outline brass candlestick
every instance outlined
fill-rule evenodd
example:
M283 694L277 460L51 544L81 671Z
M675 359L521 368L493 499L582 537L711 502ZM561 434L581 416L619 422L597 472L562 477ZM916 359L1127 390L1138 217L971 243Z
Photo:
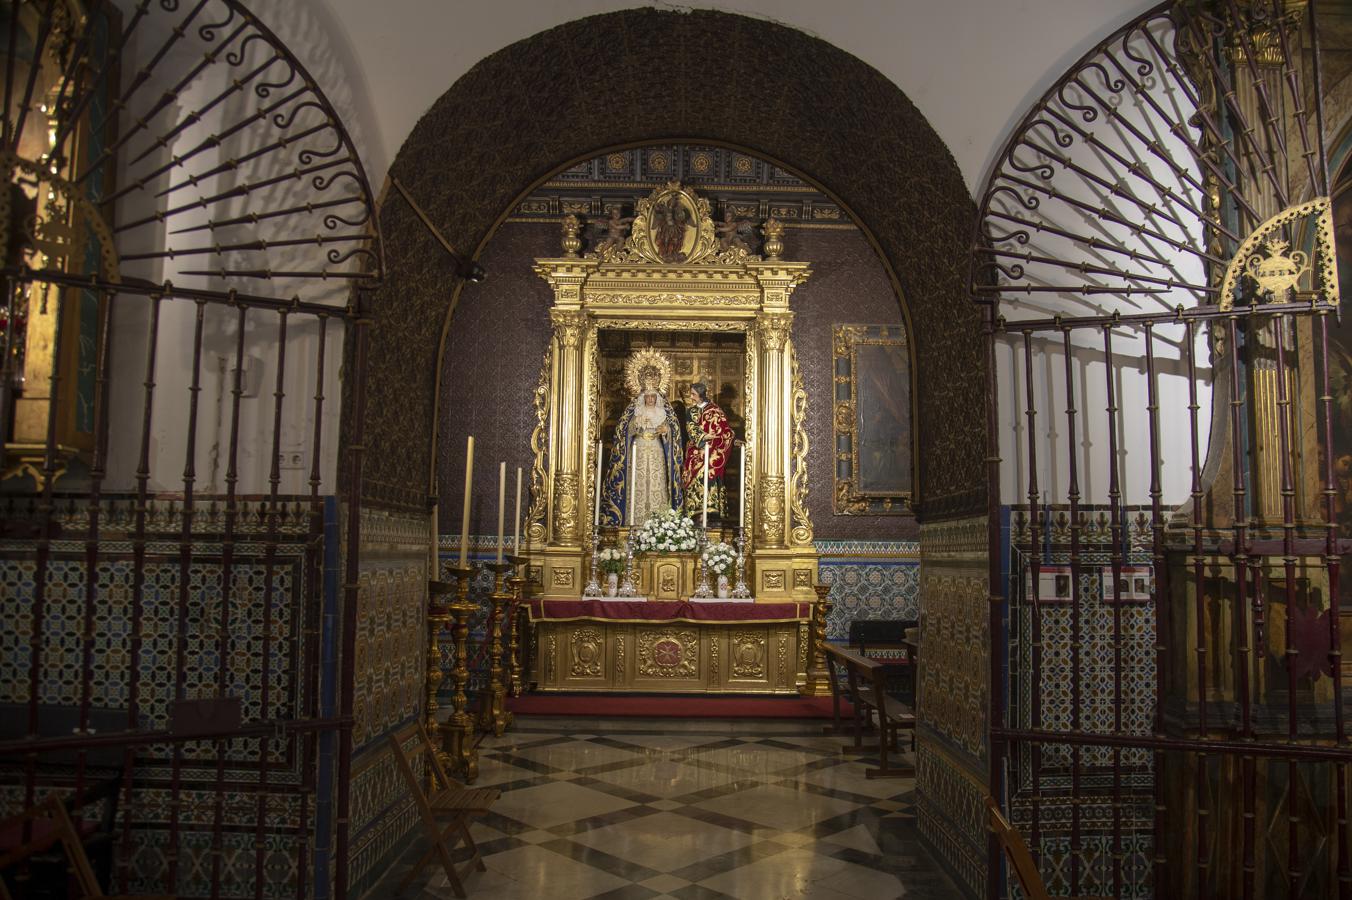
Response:
M508 559L516 569L509 581L513 600L508 604L506 626L508 641L506 664L507 675L506 680L507 689L510 696L520 696L522 692L522 669L520 653L521 649L519 638L520 623L519 619L521 606L524 601L524 587L526 580L523 571L529 557L521 556L509 556ZM509 712L509 726L515 717Z
M448 721L443 745L449 757L449 768L466 783L472 783L478 776L478 761L473 719L469 716L466 689L469 680L467 643L470 617L477 608L468 598L470 585L476 570L470 566L465 568L449 568L447 573L456 579L456 599L447 607L451 618L455 657L452 675L455 692L452 699L452 713Z
M515 567L509 562L487 564L487 566L494 574L494 587L490 597L492 608L490 615L489 632L485 639L489 645L488 657L490 666L488 686L481 696L479 712L479 728L486 732L490 731L496 736L501 736L509 725L511 717L506 708L506 690L502 660L502 625L507 605L511 602L513 594L508 592L506 574Z
M806 696L824 696L830 694L829 674L826 665L824 646L827 614L833 605L827 599L832 586L825 584L817 584L813 586L818 599L813 603L811 622L811 647L810 661L801 693Z
M425 719L424 725L432 746L439 747L437 739L441 726L436 715L439 708L438 699L439 686L444 679L443 665L444 657L439 635L451 620L446 598L454 594L456 590L455 583L433 580L428 580L429 604L427 619L428 631ZM450 763L450 759L443 749L437 749L437 755L444 766Z

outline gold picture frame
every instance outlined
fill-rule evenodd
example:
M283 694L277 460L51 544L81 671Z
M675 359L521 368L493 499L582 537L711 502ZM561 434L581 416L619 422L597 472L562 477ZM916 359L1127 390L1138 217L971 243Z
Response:
M834 514L840 515L912 515L915 464L912 407L912 375L909 343L904 325L836 325L833 330Z

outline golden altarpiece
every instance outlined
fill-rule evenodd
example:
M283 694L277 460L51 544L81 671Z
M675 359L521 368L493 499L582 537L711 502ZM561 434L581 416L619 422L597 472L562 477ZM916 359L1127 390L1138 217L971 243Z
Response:
M608 447L606 369L616 365L616 355L648 348L707 346L742 355L731 378L717 381L738 399L730 415L740 444L728 461L728 516L708 529L710 541L732 540L742 509L747 583L756 603L814 603L818 564L806 502L806 398L793 353L791 295L810 276L809 264L781 259L783 226L772 219L764 223L764 257L750 252L729 222L714 223L708 200L674 181L637 202L631 227L615 213L606 236L584 254L580 222L572 215L563 220L562 257L535 260L535 270L553 288L553 334L535 393L537 424L532 439L531 507L527 516L529 589L533 597L549 600L581 599L591 565L599 442ZM539 625L540 687L791 692L802 686L808 651L806 621L789 620L736 628L686 625L674 639L698 642L680 669L649 680L642 677L643 639L635 635L628 675L592 659L623 652L623 630L588 622ZM695 591L698 572L696 553L637 556L634 576L639 597L653 600L687 600ZM574 666L552 658L549 647L579 648L586 659ZM628 528L601 528L601 545L624 547ZM723 677L704 670L710 655L716 660L721 650L729 664ZM726 684L739 658L757 678ZM671 391L709 376L686 365L685 382L673 377Z

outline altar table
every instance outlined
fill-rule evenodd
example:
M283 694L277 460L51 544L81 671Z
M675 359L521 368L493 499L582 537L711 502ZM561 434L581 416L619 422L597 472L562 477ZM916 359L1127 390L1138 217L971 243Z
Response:
M537 690L555 691L796 694L804 683L808 659L811 604L803 602L772 603L694 602L686 600L535 600L529 602L529 617L534 626L532 671L538 675Z

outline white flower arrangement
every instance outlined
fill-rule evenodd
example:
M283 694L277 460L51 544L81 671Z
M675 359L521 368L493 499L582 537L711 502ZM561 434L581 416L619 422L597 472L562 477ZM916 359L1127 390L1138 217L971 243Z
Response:
M633 546L636 552L685 552L694 550L697 546L696 535L696 526L691 518L683 516L674 510L654 511L642 525L632 533Z
M606 548L599 551L598 556L598 564L603 571L609 574L619 574L624 570L626 561L625 554L617 548Z
M726 575L732 571L736 561L737 555L735 549L726 542L720 542L709 545L704 551L702 555L703 562L710 572L715 575Z

